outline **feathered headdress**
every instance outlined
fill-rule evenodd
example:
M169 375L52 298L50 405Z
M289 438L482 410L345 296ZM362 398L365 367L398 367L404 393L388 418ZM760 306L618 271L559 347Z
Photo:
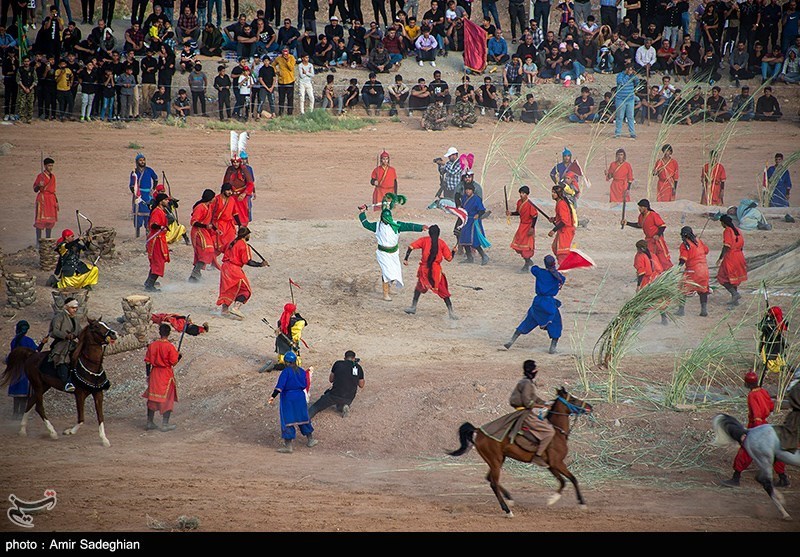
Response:
M386 193L382 200L382 210L393 210L396 204L403 205L406 203L407 199L404 195L400 195L392 193Z
M471 170L474 163L475 158L473 153L469 153L467 154L462 154L459 159L459 162L463 173L467 170Z
M230 131L230 158L232 159L239 156L240 152L246 152L246 148L249 137L249 133L245 131L238 134L234 131Z

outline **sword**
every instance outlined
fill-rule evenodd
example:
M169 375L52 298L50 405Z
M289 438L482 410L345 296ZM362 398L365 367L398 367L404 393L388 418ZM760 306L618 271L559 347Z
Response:
M181 346L185 336L186 330L189 324L189 319L190 315L188 313L185 318L183 330L182 330L177 349L179 353L180 352Z
M147 240L146 245L157 236L168 229L164 227L161 227L158 231L154 232Z
M280 331L273 326L271 324L266 318L262 318L262 322L269 326L276 335L284 339L289 345L293 347L293 349L299 352L299 344L294 342L294 341L281 331ZM308 347L307 343L304 342L302 343Z
M551 218L540 208L529 198L528 200L538 212L542 214L545 218L549 220Z

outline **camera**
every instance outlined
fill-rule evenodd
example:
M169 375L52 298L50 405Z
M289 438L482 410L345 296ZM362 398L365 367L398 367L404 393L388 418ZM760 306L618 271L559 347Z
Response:
M354 361L356 363L358 363L362 360L359 358L355 358Z

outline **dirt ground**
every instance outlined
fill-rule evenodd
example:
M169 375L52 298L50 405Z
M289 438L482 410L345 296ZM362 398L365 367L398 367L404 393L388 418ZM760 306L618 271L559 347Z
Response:
M735 449L711 447L710 418L721 409L745 420L744 393L732 382L722 403L679 413L624 390L617 403L606 403L600 390L580 388L571 336L587 355L605 325L635 290L634 245L641 232L619 228L620 207L609 208L602 167L604 155L624 146L637 178L633 201L641 198L658 127L641 127L638 140L611 140L604 130L587 171L593 185L580 199L579 214L590 223L577 231L576 245L595 259L597 269L571 272L561 296L565 328L558 355L547 355L548 340L541 330L520 339L510 352L498 350L525 314L533 293L533 279L518 272L522 260L508 248L516 226L503 218L503 185L511 182L508 164L499 161L488 170L483 189L492 217L486 221L491 260L488 266L445 264L459 321L448 321L441 299L423 295L416 317L402 312L411 300L418 253L405 271L406 288L389 303L380 300L374 237L358 224L356 207L372 199L368 178L378 152L389 150L408 204L395 212L398 219L452 227L452 217L426 208L439 184L432 159L452 145L475 155L480 177L494 125L483 119L474 129L425 134L404 123L385 122L354 132L305 135L253 133L248 149L257 177L252 244L270 260L271 268L246 269L255 290L242 323L223 318L216 312L217 272L207 272L199 284L188 284L192 247L174 244L162 291L153 295L153 311L190 313L195 322L209 321L210 334L186 338L177 374L179 396L172 433L145 432L143 349L106 358L112 386L106 397L106 431L113 446L101 446L91 409L78 436L50 440L40 419L32 418L27 439L18 437L10 401L2 403L0 482L8 493L33 500L49 487L58 492L58 507L35 518L36 531L145 531L153 521L174 522L179 515L198 517L202 530L302 531L798 531L798 522L783 522L749 470L740 489L724 489L716 482L730 474ZM5 269L30 271L37 276L37 302L24 310L6 313L0 323L0 338L10 340L16 320L27 318L34 338L46 333L51 296L33 249L33 183L41 151L55 159L62 219L56 229L75 228L74 213L78 208L98 225L117 228L118 259L101 263L100 283L90 295L90 314L111 322L121 314L120 298L141 291L148 268L142 240L133 239L127 183L138 143L156 172L166 171L184 221L204 188L218 189L225 167L228 132L137 123L124 128L49 123L4 128L3 140L14 146L2 159L1 245L6 255ZM589 508L579 509L570 485L557 505L545 505L557 484L546 470L506 462L502 483L516 497L515 520L506 520L484 478L487 468L475 451L456 459L444 454L458 447L457 429L465 420L479 426L510 410L506 401L527 357L538 360L542 390L550 395L560 384L595 405L592 417L573 419L569 464L580 482ZM302 286L295 294L308 323L303 364L315 366L312 400L324 392L331 364L350 348L361 358L367 379L346 420L329 409L314 418L316 448L298 446L292 456L274 452L280 443L277 409L265 406L278 375L256 373L274 344L260 317L275 321L289 298L288 277ZM669 326L647 325L625 363L626 369L656 387L668 383L675 357L694 346L725 314L726 295L716 292L710 300L710 319L697 317L697 299L689 300L686 317ZM765 160L797 143L796 122L747 123L725 151L726 201L734 204L753 192ZM707 221L697 200L704 139L721 128L678 129L669 139L682 170L677 203L653 205L666 219L668 243L677 262L678 231L684 222L699 232ZM565 131L544 139L526 164L541 180L531 183L536 201L547 211L553 207L543 183L564 144L584 163L591 133ZM774 230L746 232L746 254L766 253L798 239L799 228L782 220L784 212L766 211ZM72 397L51 393L46 396L47 411L59 432L75 422ZM790 471L794 486L785 490L788 512L800 518L799 476ZM715 262L721 247L720 224L711 221L703 234ZM551 250L545 222L537 226L537 263ZM506 148L515 156L529 128L517 127ZM403 234L401 250L419 235ZM745 303L731 313L738 317L748 311ZM758 141L768 128L772 141ZM0 531L15 528L2 520Z

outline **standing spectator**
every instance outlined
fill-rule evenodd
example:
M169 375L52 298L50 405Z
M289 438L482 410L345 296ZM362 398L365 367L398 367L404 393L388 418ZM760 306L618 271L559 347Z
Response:
M218 66L218 73L214 81L213 86L218 95L218 107L219 119L223 122L226 118L225 114L227 113L227 118L231 119L231 104L230 100L231 82L231 78L226 73L226 69L224 65Z
M624 72L617 74L616 79L616 83L617 89L615 102L616 106L615 123L615 139L621 136L623 122L627 119L630 137L636 139L634 115L634 109L636 101L636 97L635 92L639 84L639 79L635 74L634 68L632 64L628 63L625 68Z
M540 26L545 35L547 34L552 0L534 0L532 15L533 20Z
M798 33L798 22L800 19L800 11L798 11L796 0L789 0L783 7L784 12L781 26L782 30L781 39L781 48L783 52L787 52L791 43L797 44L797 39L800 35Z
M314 67L309 61L308 55L304 54L301 58L301 63L297 66L298 70L299 95L300 109L300 114L305 114L305 99L308 95L310 106L310 111L313 111L314 105L314 94L313 87Z
M384 99L384 92L383 85L377 80L377 76L375 72L370 72L368 81L365 82L361 91L361 96L364 103L367 115L372 115L371 108L374 106L377 111L376 114L380 112Z
M617 7L621 2L623 0L600 0L600 5L601 25L608 25L612 30L616 29L618 24L617 13Z
M317 35L316 19L316 15L319 10L318 0L300 0L300 5L302 13L302 22L304 29L310 29L313 34ZM280 47L288 46L291 50L292 46L296 46L296 38L299 37L299 32L295 29L291 27L291 19L284 20L284 28L293 29L297 33L294 39L295 45L290 45L286 42L281 43ZM286 21L290 22L288 28L286 26Z
M276 73L275 69L269 62L268 56L264 55L263 59L265 63L260 68L256 77L260 86L257 113L259 118L263 110L264 101L268 101L269 113L271 118L276 117L275 108L275 98L274 94L276 82Z
M192 113L206 116L206 102L207 78L206 74L202 70L202 64L196 63L193 68L192 72L190 72L187 79L192 98ZM199 113L197 109L197 102L200 101L201 110Z
M106 22L109 27L112 25L113 21L116 0L102 0L102 17Z
M519 26L520 33L521 35L526 27L525 23L526 19L525 14L525 5L524 0L509 0L509 11L510 25L512 37L512 44L516 44L516 22Z
M134 94L136 85L132 66L127 66L124 72L116 78L116 86L120 88L120 99L119 116L121 120L128 120L131 114Z
M171 85L172 80L175 70L175 55L171 48L166 45L162 45L159 56L159 61L157 81L158 85L164 85L168 99L170 97Z
M308 412L309 419L313 418L317 413L329 407L334 405L343 418L349 417L350 407L359 389L363 388L365 384L364 372L354 351L349 350L344 354L344 359L334 363L329 376L329 381L332 385L320 398L309 407Z
M242 74L240 77L238 82L241 105L239 116L241 121L245 122L249 119L250 112L252 89L255 81L251 74L250 66L244 66Z
M768 86L764 88L763 94L756 102L754 121L777 121L782 115L778 99L772 95L772 87Z
M158 59L156 59L152 50L148 49L145 56L140 62L141 74L141 93L145 104L149 106L150 100L157 88L157 72L159 65Z
M321 102L321 106L323 110L328 109L333 109L336 105L336 99L334 81L334 76L330 74L326 76L326 84L323 88Z
M14 116L17 103L18 91L17 77L19 68L19 64L17 60L17 49L10 49L2 61L2 67L4 90L4 121L15 120Z
M73 103L73 99L71 89L74 78L73 72L67 67L67 63L65 59L61 59L59 63L59 68L55 71L56 91L56 98L58 105L58 113L62 122L68 118L72 121Z
M106 119L110 123L114 114L115 86L113 72L111 69L105 69L101 84L102 108L100 114L100 120Z
M275 59L272 64L276 71L279 97L278 104L278 115L282 115L285 108L288 115L292 115L293 111L294 95L295 73L296 59L290 53L288 48L284 48L280 56Z
M16 82L19 87L17 101L17 113L20 119L25 123L30 124L33 116L34 97L38 81L36 72L31 63L30 56L25 56L22 60L22 65L18 70L16 78Z
M95 68L94 63L90 61L78 74L78 79L81 89L81 114L80 121L91 121L92 107L95 95L98 89L99 72Z
M581 24L586 21L589 15L591 15L591 10L592 8L590 0L574 0L574 15L576 23Z
M491 16L494 26L499 27L500 25L500 21L496 3L496 0L481 0L482 10L482 14L485 21Z
M780 21L781 21L782 7L778 4L776 0L771 0L768 4L765 0L761 7L758 21L759 25L758 38L767 52L771 47L773 51L780 51L780 45L778 41Z

